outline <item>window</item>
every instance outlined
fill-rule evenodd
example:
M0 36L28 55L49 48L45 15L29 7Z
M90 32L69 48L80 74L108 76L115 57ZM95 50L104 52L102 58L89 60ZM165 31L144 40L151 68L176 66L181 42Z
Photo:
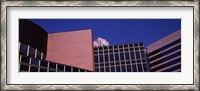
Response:
M119 57L118 53L115 53L115 61L119 61Z
M133 64L132 67L133 72L137 72L137 69L135 64Z
M80 72L85 72L85 70L81 69L80 68Z
M127 65L127 72L131 72L131 66L129 65Z
M143 64L145 62L147 61L144 59L142 59Z
M78 72L78 68L73 68L73 72Z
M115 67L111 67L111 72L115 72Z
M29 47L29 56L31 57L35 57L35 49L31 47Z
M114 63L110 63L111 66L114 66Z
M131 58L132 59L136 58L135 57L134 52L130 52Z
M95 55L94 57L95 63L98 63L98 55Z
M138 70L139 72L143 72L142 67L142 65L140 64L138 64Z
M99 65L100 64L95 64L95 67L98 67Z
M49 62L41 60L40 66L47 67L48 63Z
M126 63L125 62L121 62L122 65Z
M47 69L40 68L40 72L47 72Z
M38 49L37 52L36 58L41 59L41 53Z
M129 60L129 54L130 53L126 52L125 53L126 60Z
M34 58L31 58L31 64L38 65L39 65L39 60Z
M126 72L126 67L124 66L122 66L122 72Z
M98 54L97 50L96 52L95 50L94 54Z
M127 48L128 46L129 45L124 45L124 48Z
M38 68L36 67L31 66L30 68L30 72L38 72Z
M147 64L143 64L144 72L147 72L148 71Z
M120 65L120 63L118 62L116 62L116 65Z
M94 50L97 50L97 47L95 47Z
M109 67L106 67L106 72L110 72L110 71Z
M139 51L136 51L136 59L140 59Z
M69 66L65 66L65 71L67 72L71 72L71 67Z
M104 50L104 53L108 53L108 50Z
M114 59L113 54L110 54L110 61L114 61Z
M145 58L145 54L144 51L141 51L141 57L144 58Z
M116 66L116 72L120 72L120 66Z
M135 47L139 46L137 45L139 44L134 44Z
M165 50L165 49L170 47L181 42L181 38L179 39L178 39L175 41L164 46L148 54L150 56L155 54L159 52L161 51L159 50Z
M130 47L130 51L133 51L135 49L131 48Z
M22 55L28 56L27 55L28 46L24 44L21 43L20 45L20 49L19 54Z
M57 63L57 68L58 70L62 70L63 72L64 68L64 65L58 64Z
M104 72L104 68L100 68L100 72Z
M43 60L47 59L46 58L46 55L44 53L42 59Z
M109 50L109 53L113 53L113 50Z
M29 71L29 66L21 64L20 65L20 70L25 71L29 72L27 71Z
M105 63L105 66L109 66L109 63Z
M99 68L95 68L95 72L99 72Z
M135 60L131 60L132 63L136 63Z
M137 63L141 63L141 60L137 60Z
M118 52L118 49L115 49L114 52Z
M106 46L104 46L104 50L108 49L108 47Z
M155 56L150 59L153 60L154 60L159 58L163 56L173 52L177 50L181 49L181 45L179 45L175 47L162 53Z
M123 60L124 60L124 53L120 53L120 59Z
M137 47L135 47L135 50L139 50L139 48Z
M103 62L101 65L100 63L100 67L104 66Z
M22 56L21 62L26 63L30 64L29 63L30 59L31 58L25 57Z
M105 54L105 62L109 62L108 55L109 54Z
M129 47L133 47L133 44L129 44Z
M99 54L103 54L103 51L99 51Z
M103 62L103 55L99 55L100 59L100 62Z
M126 64L130 64L130 61L126 61Z
M99 50L102 50L102 47L99 47Z
M56 64L54 63L49 62L49 68L57 69L56 68Z

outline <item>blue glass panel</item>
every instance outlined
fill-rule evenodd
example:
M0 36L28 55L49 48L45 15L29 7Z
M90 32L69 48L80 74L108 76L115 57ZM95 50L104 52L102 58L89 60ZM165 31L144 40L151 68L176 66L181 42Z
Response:
M39 65L39 60L34 58L31 59L31 64L38 65Z

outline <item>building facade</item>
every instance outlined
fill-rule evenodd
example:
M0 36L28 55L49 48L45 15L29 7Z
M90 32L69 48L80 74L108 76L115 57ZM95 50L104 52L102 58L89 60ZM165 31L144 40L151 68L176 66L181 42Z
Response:
M90 70L79 68L81 67L77 67L65 64L59 63L54 61L50 61L46 60L47 55L47 49L48 33L43 29L36 24L28 20L24 19L19 19L19 72L90 72Z
M163 38L148 46L147 47L148 56L150 64L150 68L152 72L181 72L181 30L179 30Z
M77 67L88 70L93 71L94 71L93 51L92 40L92 33L90 29L86 30L78 30L69 32L65 32L55 33L48 34L48 40L47 55L46 59L48 60L52 60L54 62L61 63L67 65L74 66L72 67Z
M94 50L94 54L95 68L95 72L148 72L149 70L149 68L147 60L146 51L144 47L143 43L137 43L133 44L128 44L115 46L111 46L95 47Z

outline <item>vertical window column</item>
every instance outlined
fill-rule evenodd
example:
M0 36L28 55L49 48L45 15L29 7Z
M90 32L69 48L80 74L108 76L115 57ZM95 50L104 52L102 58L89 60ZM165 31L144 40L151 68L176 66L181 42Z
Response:
M140 57L139 57L141 62L142 72L144 72L144 69L142 60L142 56L141 52L142 52L140 48L140 44L139 46L139 51Z
M116 60L115 57L115 50L114 45L112 49L113 49L113 53L112 56L113 54L113 59L114 65L111 66L111 72L115 72L115 67L112 66L114 66L116 61L114 60Z
M105 55L104 50L105 52L104 47L102 47L103 53L102 52L103 58L103 65L104 71L102 72L106 72L105 61Z
M125 65L125 69L123 69L123 67L121 66L121 70L122 72L126 72L127 70L126 60L127 58L126 58L126 52L125 52L125 48L124 45L121 46L123 47L124 61L125 61L125 64L122 64ZM124 70L124 71L123 71Z
M110 63L110 48L108 46L108 67L110 73L111 71L111 69L110 66L111 68Z
M98 62L98 67L99 71L97 72L100 72L100 58L99 51L99 47L97 48L98 54L97 53L98 60L97 64Z
M130 46L128 44L128 50L130 61L130 65L132 65L131 57L130 50ZM133 72L133 68L134 67L130 66L131 68L131 72Z
M135 45L133 45L134 56L136 57L134 57L135 59L134 58L135 62L137 73L138 71L138 65L136 60L137 60L136 56Z

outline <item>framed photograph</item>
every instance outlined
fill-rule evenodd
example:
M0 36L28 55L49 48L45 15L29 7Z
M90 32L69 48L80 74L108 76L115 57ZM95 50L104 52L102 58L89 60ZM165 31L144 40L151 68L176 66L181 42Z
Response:
M28 1L2 1L1 28L1 90L192 90L199 91L199 5L199 1L112 1Z

